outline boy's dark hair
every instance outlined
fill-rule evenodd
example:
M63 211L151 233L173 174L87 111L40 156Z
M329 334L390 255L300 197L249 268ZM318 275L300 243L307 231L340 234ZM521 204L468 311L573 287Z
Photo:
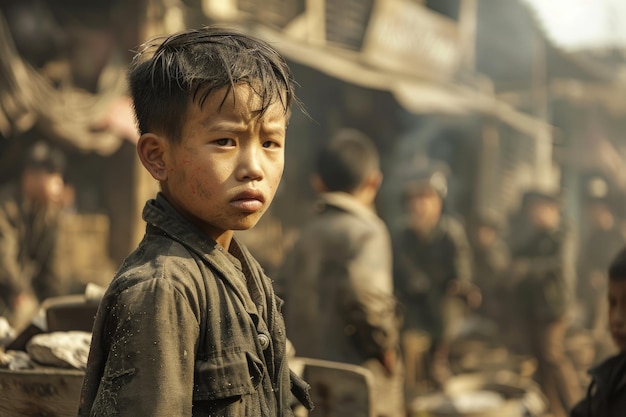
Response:
M609 267L608 274L609 280L626 281L626 248L623 248L613 259Z
M209 95L220 88L228 87L222 103L235 85L243 83L251 87L261 98L261 114L273 103L279 100L288 116L294 97L295 84L291 71L282 56L267 43L259 39L223 28L212 26L180 32L165 38L151 40L142 45L131 63L128 79L140 133L155 132L167 135L172 140L180 140L183 122L190 102L202 106Z
M377 148L371 139L363 133L354 129L341 129L335 133L319 153L317 159L316 171L328 192L352 192L362 185L372 171L379 169L379 156Z

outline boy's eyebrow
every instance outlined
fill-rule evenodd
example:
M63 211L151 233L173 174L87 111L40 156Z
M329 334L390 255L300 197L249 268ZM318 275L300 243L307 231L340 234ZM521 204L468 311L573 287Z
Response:
M242 120L222 120L212 123L211 117L201 121L201 125L209 131L245 131L247 124ZM281 120L277 120L275 121L270 121L261 125L261 130L265 132L284 132L287 127L287 121Z

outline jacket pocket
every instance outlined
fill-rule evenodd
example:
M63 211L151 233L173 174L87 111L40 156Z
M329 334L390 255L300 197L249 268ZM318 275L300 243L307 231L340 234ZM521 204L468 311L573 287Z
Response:
M263 377L264 366L260 359L248 352L237 350L218 352L214 355L196 360L194 372L194 386L193 401L212 401L235 396L241 396L255 393Z

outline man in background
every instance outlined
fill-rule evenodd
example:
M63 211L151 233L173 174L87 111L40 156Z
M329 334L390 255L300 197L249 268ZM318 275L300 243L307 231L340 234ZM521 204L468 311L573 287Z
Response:
M317 209L312 219L303 229L291 252L287 256L278 279L286 285L285 319L288 334L299 356L360 365L370 370L374 378L374 402L376 416L399 417L405 415L401 364L398 343L399 324L396 317L396 304L393 292L391 241L386 226L375 212L374 203L382 180L377 149L369 137L356 130L344 129L336 133L318 155L313 184L319 195Z
M20 176L16 181L5 184L0 190L0 315L7 317L15 327L19 327L30 319L28 310L32 308L32 299L42 302L46 298L63 294L63 281L56 270L55 252L65 187L63 175L66 161L63 152L40 140L29 148L23 163Z

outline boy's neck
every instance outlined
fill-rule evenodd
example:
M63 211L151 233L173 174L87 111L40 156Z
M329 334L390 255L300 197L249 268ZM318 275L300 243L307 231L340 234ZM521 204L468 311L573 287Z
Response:
M233 238L234 232L230 230L224 232L214 240L225 250L228 251L230 248L231 243Z

